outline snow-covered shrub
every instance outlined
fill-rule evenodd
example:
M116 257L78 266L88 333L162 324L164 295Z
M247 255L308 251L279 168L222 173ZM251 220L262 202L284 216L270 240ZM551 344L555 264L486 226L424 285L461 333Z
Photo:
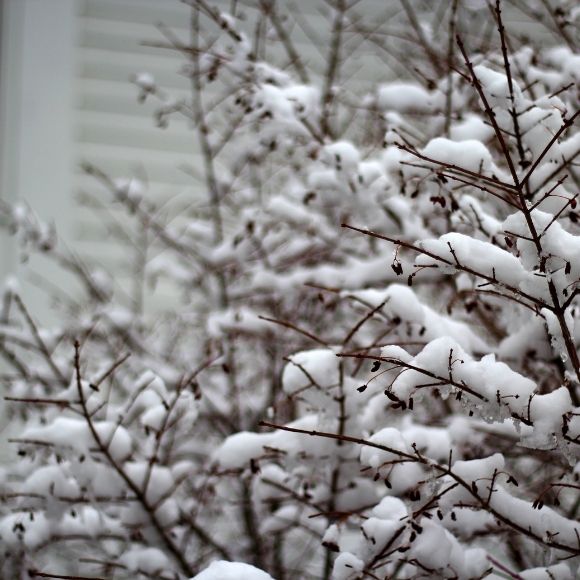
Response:
M329 50L321 75L298 50L278 3L262 0L256 10L224 15L202 0L192 2L190 45L162 27L167 42L187 59L181 73L191 77L192 97L182 101L171 97L147 72L135 76L139 101L157 99L157 124L170 130L174 114L190 118L200 142L206 194L194 212L171 224L137 180L114 178L89 162L84 166L124 208L148 244L134 297L126 300L111 277L80 262L27 207L3 208L26 253L42 252L75 275L84 290L72 299L61 299L62 325L46 329L35 322L14 284L7 284L1 311L0 352L10 371L4 376L10 415L21 426L13 440L15 459L0 472L2 573L9 578L88 574L119 578L399 578L573 578L580 558L579 496L580 386L578 291L580 258L577 205L578 110L578 9L514 3L533 17L542 8L557 39L543 48L504 29L501 5L456 0L442 3L436 14L419 2L400 1L401 13L375 22L365 15L365 2L328 1ZM392 83L377 69L367 87L349 81L349 58L360 44L376 55L394 54L408 73ZM163 280L177 288L184 301L161 313L144 311L143 283ZM295 21L312 33L298 12Z

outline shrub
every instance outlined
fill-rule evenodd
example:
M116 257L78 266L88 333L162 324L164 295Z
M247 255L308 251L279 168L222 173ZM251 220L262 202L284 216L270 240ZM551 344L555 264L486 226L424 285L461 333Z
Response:
M401 13L369 23L363 2L328 1L329 47L320 76L300 52L277 3L260 0L256 12L225 14L200 0L191 3L191 43L162 27L165 48L181 52L192 87L191 100L174 99L146 72L135 76L139 100L158 99L157 123L169 130L174 115L190 118L198 137L204 174L204 201L173 225L136 179L119 179L88 162L83 167L109 191L148 242L137 246L144 266L131 300L116 289L113 277L80 262L27 207L2 209L26 252L40 252L77 276L84 293L61 304L62 325L45 329L34 320L14 284L7 284L3 302L0 353L11 370L4 376L11 419L21 425L13 440L14 460L3 467L1 533L4 577L190 578L212 563L199 578L424 578L573 578L580 554L578 445L580 441L578 295L580 244L577 222L578 95L577 8L514 3L516 7L542 20L562 44L544 46L506 31L501 4L443 2L434 17L423 4L400 0ZM407 77L390 82L375 70L373 84L361 88L346 75L358 46L407 70ZM143 311L145 282L172 284L183 300L163 310ZM294 19L307 35L315 33L297 10Z

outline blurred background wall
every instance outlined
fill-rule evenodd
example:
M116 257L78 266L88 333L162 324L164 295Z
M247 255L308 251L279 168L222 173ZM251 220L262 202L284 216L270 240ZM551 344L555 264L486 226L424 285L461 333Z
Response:
M119 289L130 293L130 280L140 253L138 232L129 232L134 243L127 241L125 210L111 203L111 196L79 167L82 161L89 161L115 178L138 177L144 184L147 196L161 206L164 217L175 220L194 216L201 186L202 172L194 136L185 118L174 114L168 128L161 130L155 126L154 113L158 105L153 98L143 105L137 104L137 88L129 81L134 74L146 71L174 98L189 98L191 86L181 69L188 59L168 45L158 26L162 24L184 42L188 43L190 8L180 0L0 0L0 199L28 203L41 218L56 225L62 243L76 252L82 259L113 272ZM46 300L46 290L74 292L61 271L35 257L25 269L20 263L15 244L4 233L0 236L0 279L10 274L18 278L24 297L36 314L50 320L50 300ZM321 70L328 50L329 20L323 16L330 8L323 0L291 0L276 3L303 59L312 71ZM362 93L371 82L382 82L405 75L405 65L363 43L349 63L349 83L357 82ZM392 20L394 29L402 8L397 0L362 0L355 10L366 25ZM209 3L237 13L251 31L257 0L215 0ZM528 24L529 19L520 11L506 6L507 21L521 33L548 36L545 29ZM423 11L435 22L447 1L417 0ZM268 36L268 58L283 58L284 52L274 33ZM163 306L171 297L170 290L158 288L154 300ZM465 0L478 8L478 0ZM487 14L488 27L495 24Z

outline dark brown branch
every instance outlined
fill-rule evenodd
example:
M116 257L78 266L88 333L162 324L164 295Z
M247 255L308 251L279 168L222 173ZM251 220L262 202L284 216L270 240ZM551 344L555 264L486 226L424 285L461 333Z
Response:
M435 260L485 280L492 285L498 285L503 287L511 292L516 296L520 296L541 307L548 307L543 301L528 294L519 289L498 280L493 277L477 271L463 264L452 261L407 242L368 230L362 229L343 223L341 226L364 234L369 236L388 241L396 245L401 246L427 256Z
M263 421L259 424L265 427L312 436L337 440L377 449L402 457L427 466L437 471L442 475L448 476L456 482L473 497L480 507L488 512L503 523L519 533L528 537L541 545L564 551L574 556L580 555L580 546L573 547L534 533L531 529L526 528L511 520L492 506L487 499L481 496L475 488L452 470L450 465L443 465L419 455L413 455L382 445L356 437L313 430L307 430L280 425Z
M87 408L82 383L80 365L80 345L76 341L74 362L77 390L81 404L81 408L91 435L99 450L104 456L109 464L123 480L142 506L156 532L159 536L163 544L179 565L184 574L190 577L196 573L159 520L156 514L142 490L128 475L112 456L109 447L105 445L95 427ZM204 529L190 523L194 531L201 541L215 549L223 558L230 559L227 551L208 535Z

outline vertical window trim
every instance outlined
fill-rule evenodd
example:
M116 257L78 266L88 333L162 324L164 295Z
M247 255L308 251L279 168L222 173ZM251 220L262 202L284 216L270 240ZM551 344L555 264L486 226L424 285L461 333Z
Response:
M75 55L77 47L77 12L81 4L78 0L1 0L2 26L0 30L0 72L2 79L0 86L0 198L9 202L23 202L29 205L41 220L56 224L60 238L67 240L73 222L73 189L75 169L73 159L75 100ZM8 274L18 279L23 299L36 306L36 313L45 317L49 309L46 294L27 279L26 271L19 262L16 243L0 232L0 283ZM37 274L57 283L64 283L63 272L55 272L53 265L41 257L31 260L29 267Z

